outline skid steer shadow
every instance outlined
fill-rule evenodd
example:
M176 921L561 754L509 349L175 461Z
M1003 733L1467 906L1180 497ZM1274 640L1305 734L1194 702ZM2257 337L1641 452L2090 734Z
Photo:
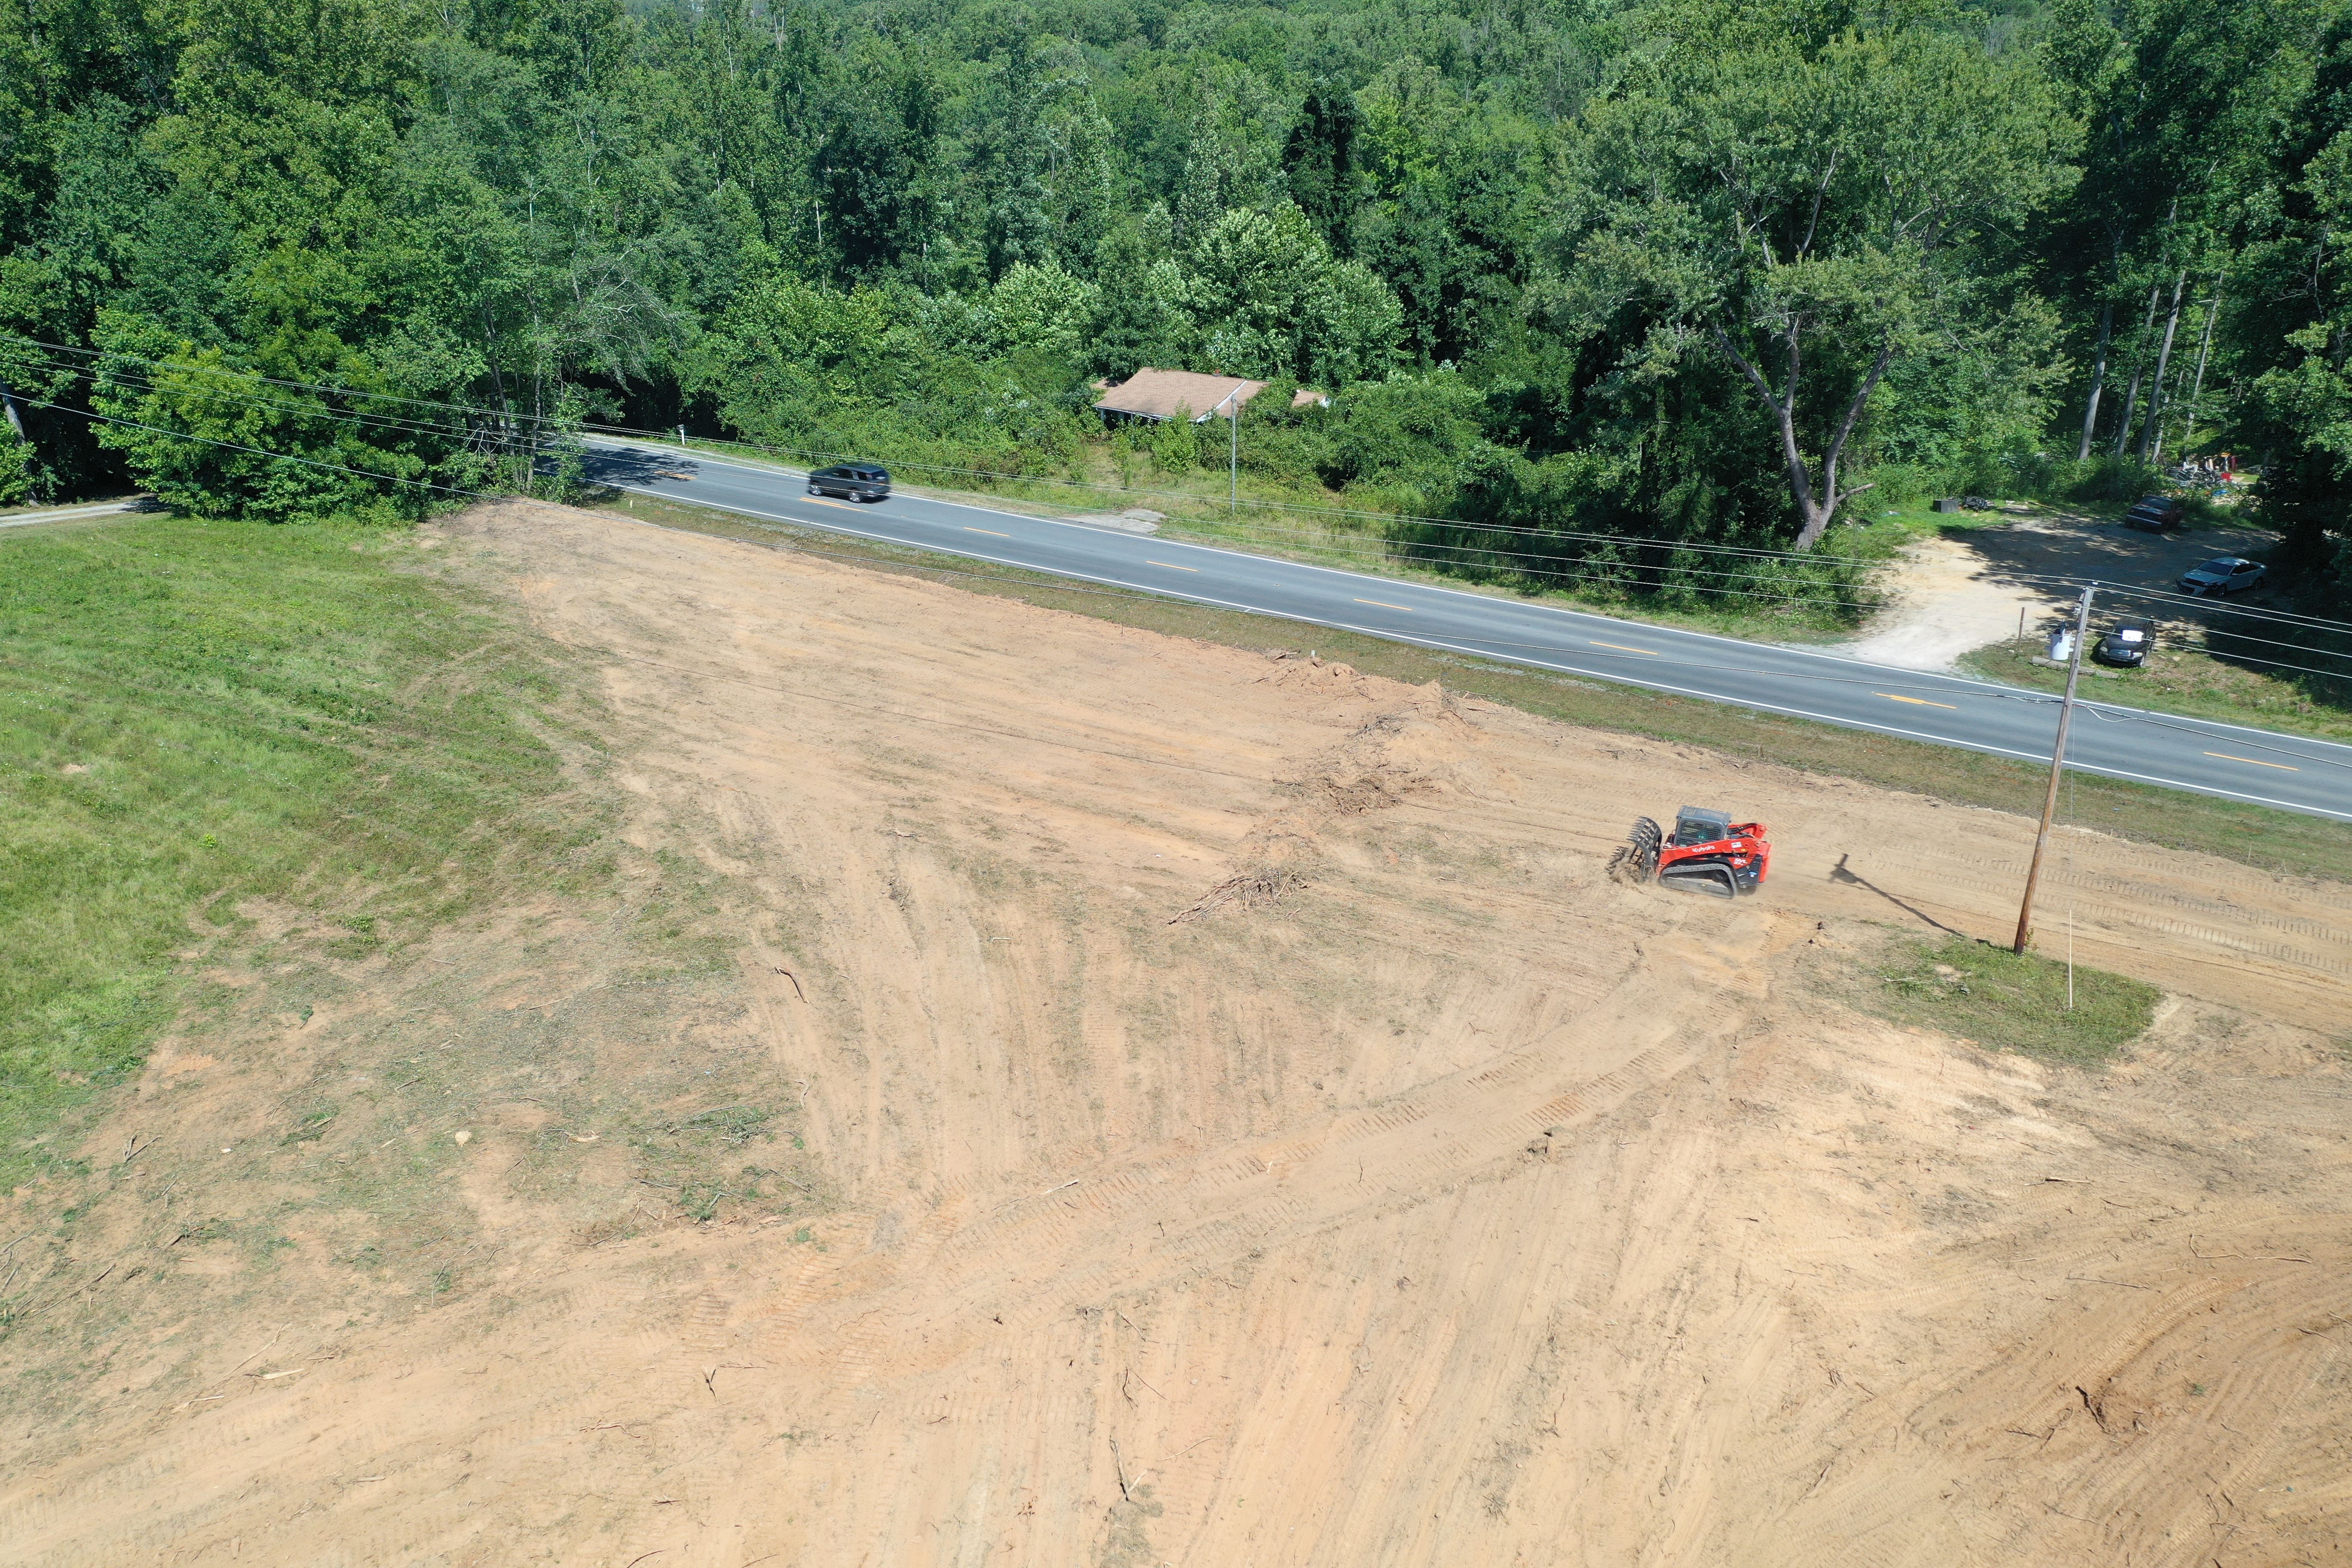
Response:
M1937 930L1957 936L1966 934L1937 920L1921 910L1853 872L1847 867L1848 854L1842 853L1840 859L1828 875L1832 882L1856 886L1874 894Z

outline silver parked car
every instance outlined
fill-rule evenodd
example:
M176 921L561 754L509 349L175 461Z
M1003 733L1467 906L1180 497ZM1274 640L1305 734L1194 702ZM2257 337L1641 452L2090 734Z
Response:
M2195 595L2223 595L2242 591L2262 580L2267 569L2261 563L2242 557L2221 557L2210 560L2183 574L2178 584L2181 592Z

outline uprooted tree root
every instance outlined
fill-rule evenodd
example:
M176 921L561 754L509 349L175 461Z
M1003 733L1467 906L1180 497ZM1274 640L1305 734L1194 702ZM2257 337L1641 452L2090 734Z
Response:
M1268 908L1278 902L1285 895L1305 886L1304 879L1286 865L1263 863L1245 868L1218 883L1193 904L1170 920L1170 925L1202 919L1230 907L1245 911Z

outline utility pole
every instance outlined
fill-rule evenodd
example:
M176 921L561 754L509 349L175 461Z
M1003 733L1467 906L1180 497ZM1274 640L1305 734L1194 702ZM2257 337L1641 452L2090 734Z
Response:
M1240 383L1221 403L1232 403L1232 407L1228 411L1230 447L1229 468L1229 514L1237 519L1238 424L1240 404L1236 400L1246 383Z
M2078 605L2066 684L2058 725L2045 801L2017 924L2013 952L2021 955L2026 952L2031 932L2032 908L2044 854L2058 801L2095 585L2084 587Z

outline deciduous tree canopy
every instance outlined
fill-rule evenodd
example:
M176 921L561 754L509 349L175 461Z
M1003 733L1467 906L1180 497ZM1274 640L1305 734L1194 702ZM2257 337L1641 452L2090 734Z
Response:
M579 421L602 417L1016 473L1052 468L1098 439L1087 384L1153 363L1327 388L1332 406L1282 417L1323 484L1381 487L1431 516L1659 540L1812 546L1878 493L2137 483L2147 468L2221 445L2268 466L2267 504L2294 539L2281 574L2341 605L2352 457L2352 310L2338 240L2352 207L2352 29L2343 0L25 0L0 16L0 500L69 492L125 473L185 507L298 518L339 509L415 509L533 470Z

